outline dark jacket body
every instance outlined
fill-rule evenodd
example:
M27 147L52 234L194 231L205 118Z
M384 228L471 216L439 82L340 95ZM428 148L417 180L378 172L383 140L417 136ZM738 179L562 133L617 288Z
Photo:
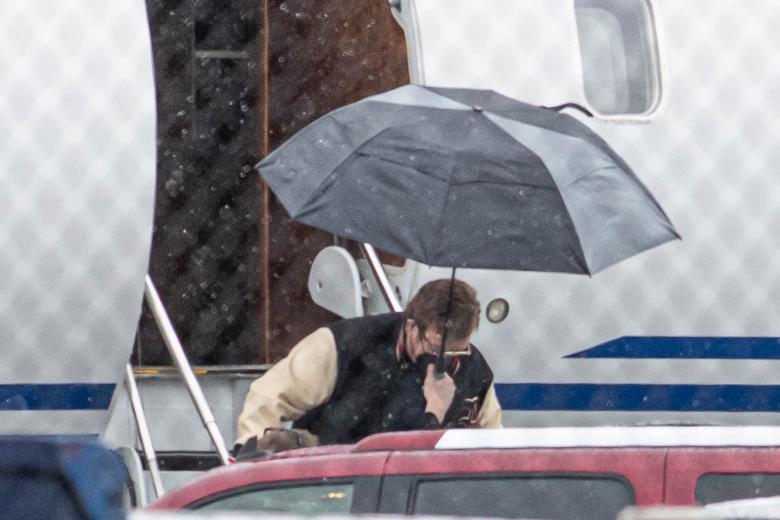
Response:
M420 357L415 365L404 355L400 361L396 353L396 342L404 320L403 313L391 313L339 321L329 326L335 337L337 353L337 376L334 390L329 400L306 413L294 423L294 427L306 429L319 436L321 444L352 443L374 433L423 429L430 427L465 427L474 425L477 413L493 380L493 374L480 352L472 346L472 355L460 357L458 362L452 363L449 371L457 387L453 402L445 417L444 424L440 425L425 415L425 401L422 388L427 365Z

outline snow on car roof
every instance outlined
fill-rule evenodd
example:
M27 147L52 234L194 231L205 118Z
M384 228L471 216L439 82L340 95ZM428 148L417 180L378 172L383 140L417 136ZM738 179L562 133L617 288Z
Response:
M359 442L353 451L449 449L508 448L568 448L591 447L659 447L682 446L694 447L753 446L780 446L780 427L776 426L606 426L602 427L558 427L479 429L458 429L439 431L388 433L371 436Z
M603 427L572 427L516 428L484 430L448 430L435 445L435 449L496 448L614 447L656 447L679 446L704 447L711 446L780 446L780 427L772 426L750 426L746 427L724 426L607 426Z

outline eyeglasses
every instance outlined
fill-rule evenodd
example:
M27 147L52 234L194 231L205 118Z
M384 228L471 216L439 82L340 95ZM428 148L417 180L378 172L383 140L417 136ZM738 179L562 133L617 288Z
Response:
M463 356L472 356L472 350L471 345L469 342L463 350L445 351L444 356L446 358L455 358ZM440 350L440 345L437 345L430 341L423 335L419 333L419 339L431 347L431 349L427 352L435 352L437 355ZM405 325L403 328L403 337L404 347L407 348L407 330Z
M471 347L470 343L464 350L454 351L445 351L444 356L446 357L450 357L469 356L472 354Z
M450 351L445 349L444 358L451 358L463 356L469 356L472 354L470 342L465 349ZM421 340L429 345L438 353L440 350L440 345L435 344L427 339L427 338L421 335Z

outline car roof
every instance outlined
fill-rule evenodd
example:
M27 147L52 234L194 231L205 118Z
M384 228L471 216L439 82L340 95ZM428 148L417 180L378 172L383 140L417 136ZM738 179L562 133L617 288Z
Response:
M780 426L613 426L609 427L559 427L434 430L375 434L352 445L332 445L286 451L269 456L243 461L214 469L152 505L152 509L178 507L197 499L207 491L223 491L253 482L258 478L271 481L278 475L292 470L303 479L335 477L345 465L355 469L355 476L381 474L388 452L399 452L459 450L466 452L483 449L562 449L706 447L780 447Z
M354 444L338 444L291 450L238 462L254 462L326 455L380 451L453 450L543 448L578 448L643 447L780 447L780 426L713 426L707 425L641 426L554 427L429 430L404 432L391 432L372 435Z

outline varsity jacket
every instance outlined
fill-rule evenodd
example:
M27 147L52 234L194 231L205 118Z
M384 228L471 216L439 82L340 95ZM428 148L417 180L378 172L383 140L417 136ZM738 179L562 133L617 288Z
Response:
M329 398L305 413L293 423L293 427L306 429L318 436L322 444L355 442L366 436L379 432L412 430L439 427L453 428L475 426L479 412L493 381L493 374L479 350L471 345L472 355L450 359L448 372L457 386L453 401L441 425L431 413L426 415L423 388L427 365L420 357L414 364L403 354L398 358L396 343L404 321L403 313L392 313L338 321L329 327L335 340L337 357L335 385Z

